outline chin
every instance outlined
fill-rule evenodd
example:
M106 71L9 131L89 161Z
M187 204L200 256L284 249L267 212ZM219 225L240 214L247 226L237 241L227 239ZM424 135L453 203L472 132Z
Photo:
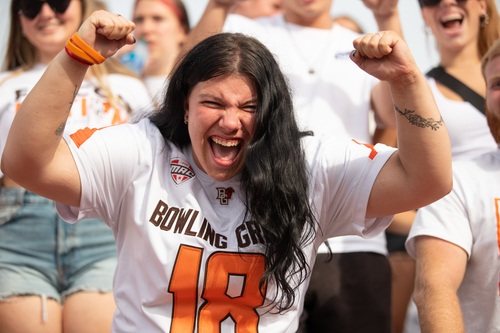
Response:
M213 174L209 174L210 178L211 178L216 181L223 182L228 180L232 178L236 174L232 173L217 173Z
M225 181L229 180L237 175L239 171L237 170L231 169L227 169L229 170L213 170L212 172L208 173L207 173L213 180L222 182Z

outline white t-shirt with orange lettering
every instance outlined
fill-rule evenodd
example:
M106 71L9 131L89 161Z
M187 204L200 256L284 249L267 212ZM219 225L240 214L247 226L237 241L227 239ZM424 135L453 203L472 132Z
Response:
M87 127L92 128L98 128L127 122L133 114L148 111L152 102L145 85L138 79L130 76L119 74L110 74L104 77L117 100L114 107L107 98L105 92L98 88L100 86L95 78L84 80L73 103L66 126L67 131L72 132L78 129ZM25 97L38 81L46 69L46 65L38 64L32 69L25 71L8 71L0 74L0 157L3 152L5 146L8 133L15 115ZM52 111L40 104L40 112L50 112ZM0 178L4 175L0 172Z
M114 291L117 307L113 327L113 332L216 332L235 332L236 324L239 331L269 333L296 332L307 283L300 285L296 292L297 298L291 310L281 315L269 310L269 301L275 293L274 285L268 284L264 298L259 291L259 281L264 270L264 250L265 236L258 224L245 214L245 207L238 176L225 182L214 181L195 165L190 148L182 150L165 141L158 129L146 118L137 123L111 127L93 132L81 131L66 138L80 173L82 188L80 208L58 205L59 212L64 219L73 222L80 219L99 216L111 227L117 240L118 262L114 283ZM374 182L380 170L395 150L382 145L371 147L349 141L345 144L334 140L326 142L311 137L303 139L310 176L310 198L321 230L314 241L303 250L312 268L320 244L329 237L348 234L371 236L384 230L390 223L392 216L375 219L365 219L367 203Z

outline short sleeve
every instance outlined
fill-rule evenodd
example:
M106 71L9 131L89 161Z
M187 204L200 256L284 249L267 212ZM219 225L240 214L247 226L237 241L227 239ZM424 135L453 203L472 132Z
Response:
M392 221L393 216L366 219L366 211L369 197L374 183L380 171L396 149L391 147L379 144L375 146L358 143L354 140L342 141L331 138L322 142L319 149L315 151L316 156L311 167L314 187L312 189L313 204L318 213L321 232L323 239L336 236L351 235L356 235L368 238L373 237L383 231Z
M470 257L473 243L473 237L464 201L456 182L460 182L459 178L454 177L454 186L453 191L441 199L425 207L419 209L407 239L406 244L406 248L411 257L415 258L415 238L419 236L432 236L452 243L464 249Z
M85 130L80 130L72 134L66 133L64 138L68 144L76 163L81 180L82 195L79 208L56 204L62 218L71 223L84 218L102 218L111 228L118 219L120 208L124 201L124 195L134 178L135 174L150 164L147 158L150 146L144 127L137 124L123 124L93 131L87 130L87 134L82 134ZM149 122L146 118L141 124Z

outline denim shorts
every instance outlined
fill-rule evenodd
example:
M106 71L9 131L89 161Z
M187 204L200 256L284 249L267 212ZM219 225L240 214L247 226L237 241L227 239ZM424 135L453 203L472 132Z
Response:
M19 188L10 188L0 187L0 301L12 296L37 295L54 299L62 303L67 296L79 291L111 292L113 275L116 265L116 249L114 237L110 228L99 219L83 220L73 225L65 222L58 215L53 201Z

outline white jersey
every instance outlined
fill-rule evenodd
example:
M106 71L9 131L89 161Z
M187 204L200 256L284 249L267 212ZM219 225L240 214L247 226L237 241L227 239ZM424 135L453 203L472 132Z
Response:
M118 124L126 122L132 114L146 111L151 102L150 96L142 82L136 78L120 74L110 74L103 78L107 80L112 92L119 100L118 105L123 106L119 109L113 107L107 99L105 93L99 89L95 78L83 81L71 109L66 126L67 131L72 132L78 129L87 127L96 128ZM46 69L45 65L39 64L27 71L13 71L0 74L0 156L2 155L13 119L22 102L40 78ZM51 112L49 110L40 105L40 112ZM0 178L4 177L0 170Z
M500 332L500 259L499 255L500 243L498 237L500 230L500 152L498 151L488 153L474 159L455 162L453 166L454 170L454 187L452 192L442 199L426 207L419 209L414 223L407 240L406 247L410 256L415 257L415 237L424 235L436 237L461 247L468 254L468 261L464 277L458 292L464 320L467 332Z
M305 27L286 22L281 14L257 19L249 19L240 15L233 14L228 16L223 30L229 32L241 32L255 37L268 47L275 56L283 72L289 81L298 122L302 129L313 131L316 136L328 136L332 135L342 138L355 139L361 142L371 143L372 139L370 134L371 90L379 81L363 71L348 57L353 48L353 40L361 35L336 24L329 30ZM328 241L332 252L371 252L387 254L385 234L381 233L369 239L353 236L332 239ZM323 245L318 252L327 253L327 247Z
M451 100L442 95L437 86L434 78L427 78L430 87L447 128L451 144L453 160L468 159L479 156L487 152L494 151L497 149L497 145L492 136L485 116L471 104L467 102Z
M138 123L111 127L96 131L87 139L89 132L80 131L69 137L65 135L81 176L82 194L80 208L57 205L59 212L64 219L71 222L90 217L100 217L113 229L117 242L118 263L114 283L114 292L117 305L113 327L113 332L248 332L275 333L296 331L308 282L298 286L296 302L286 314L269 313L269 302L276 291L273 285L268 285L263 298L260 294L258 284L264 269L264 236L262 229L246 213L238 176L225 182L214 181L195 165L190 148L182 151L170 143L166 143L160 132L147 118ZM340 146L338 140L323 142L311 137L304 140L310 179L311 202L321 230L312 244L303 249L312 268L316 255L316 248L328 237L351 234L368 237L382 232L389 224L393 216L374 219L365 219L367 203L375 178L395 149L382 145L371 147L352 142Z

